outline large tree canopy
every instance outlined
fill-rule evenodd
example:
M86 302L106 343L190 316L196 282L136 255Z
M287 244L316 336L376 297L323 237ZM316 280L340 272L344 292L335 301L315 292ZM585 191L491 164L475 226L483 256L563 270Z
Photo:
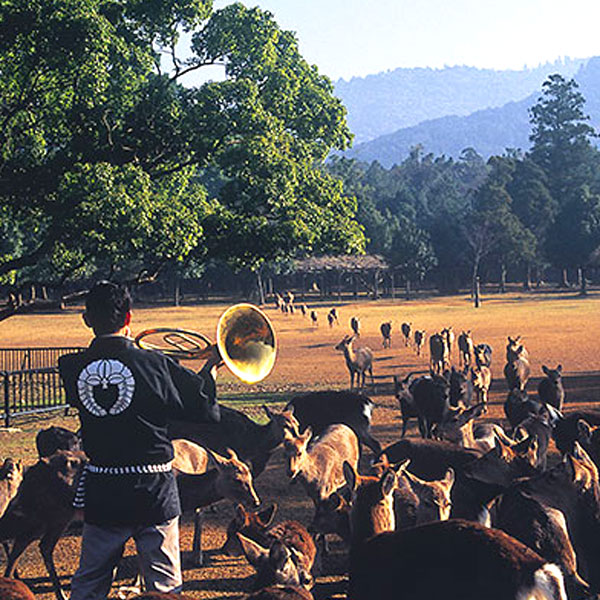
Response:
M210 0L166 0L147 2L136 0L4 0L0 6L0 214L16 235L0 244L0 274L10 278L44 276L59 278L90 271L135 275L190 256L201 259L207 252L252 268L269 259L318 250L362 251L364 234L354 220L355 200L344 195L341 184L323 171L322 162L332 148L344 149L350 141L343 105L333 95L331 82L300 56L295 35L280 29L269 13L235 4L213 13ZM215 64L225 65L225 79L188 89L178 82L185 73ZM191 54L184 61L176 56L176 44L182 31L192 33ZM208 195L203 187L204 173L216 169L222 180ZM169 56L173 68L164 73L163 55Z

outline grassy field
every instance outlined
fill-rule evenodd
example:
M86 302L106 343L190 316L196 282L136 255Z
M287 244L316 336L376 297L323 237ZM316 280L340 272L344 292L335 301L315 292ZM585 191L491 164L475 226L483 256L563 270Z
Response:
M315 389L347 388L349 380L343 358L333 347L349 330L349 318L354 315L360 318L362 326L360 344L371 347L375 354L375 386L367 391L378 404L374 414L374 435L385 445L399 438L399 413L392 391L391 379L394 374L403 376L410 372L427 372L428 352L418 358L413 349L405 347L399 332L401 322L411 322L413 327L432 333L451 325L455 332L471 329L475 343L486 342L493 347L492 408L486 419L502 420L506 387L502 374L507 336L521 335L530 354L533 377L527 388L534 394L543 364L552 367L562 363L567 397L567 410L600 401L600 295L595 293L583 299L572 294L540 294L486 296L480 309L474 309L468 297L434 298L424 301L382 301L352 304L328 304L314 306L320 316L317 328L299 314L284 315L270 308L266 309L277 331L279 348L275 369L268 379L252 387L240 383L224 370L219 373L219 396L226 404L237 406L258 419L263 419L260 404L267 402L277 406L295 393ZM209 567L185 570L185 590L192 598L243 598L248 588L247 578L252 571L243 560L226 558L215 551L223 541L224 527L232 514L229 506L224 505L209 516L203 545L210 557ZM82 322L79 310L58 314L18 316L0 323L0 347L88 345L90 333ZM167 326L191 328L213 337L218 318L226 305L210 305L198 307L135 309L132 326L134 334L148 327ZM280 518L297 518L305 522L310 519L311 505L299 486L289 486L284 473L281 452L277 452L256 485L261 500L278 502ZM28 418L18 421L19 432L0 432L0 459L10 455L30 463L36 459L32 441L38 429L54 422L76 429L76 418L56 415L51 419ZM341 546L334 544L334 551L314 589L315 599L343 597L345 553ZM37 547L32 546L23 557L20 570L40 599L53 599ZM57 566L66 586L77 564L79 537L73 533L60 541L56 551ZM389 320L393 321L393 344L391 349L382 349L379 324ZM341 325L328 328L325 316L331 306L337 306ZM186 552L191 546L191 530L187 520L182 529L182 547ZM124 577L134 561L128 557L119 576ZM458 364L456 351L452 360ZM409 434L416 435L414 425Z

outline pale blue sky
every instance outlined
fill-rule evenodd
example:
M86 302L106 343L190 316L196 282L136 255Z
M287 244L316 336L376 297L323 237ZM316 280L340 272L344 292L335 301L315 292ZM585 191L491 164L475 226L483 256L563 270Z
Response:
M361 76L402 67L436 67L463 65L501 69L519 69L563 57L582 58L600 54L600 0L242 0L246 6L258 6L271 12L281 27L296 31L303 57L333 79ZM215 0L216 9L229 4L229 0Z

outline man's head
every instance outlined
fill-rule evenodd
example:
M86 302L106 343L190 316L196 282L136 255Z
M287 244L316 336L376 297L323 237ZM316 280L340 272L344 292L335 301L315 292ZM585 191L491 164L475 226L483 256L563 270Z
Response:
M127 288L107 281L100 281L95 284L89 292L86 298L86 307L83 317L86 324L93 329L96 335L102 335L116 333L125 327L129 325L131 316L131 298Z

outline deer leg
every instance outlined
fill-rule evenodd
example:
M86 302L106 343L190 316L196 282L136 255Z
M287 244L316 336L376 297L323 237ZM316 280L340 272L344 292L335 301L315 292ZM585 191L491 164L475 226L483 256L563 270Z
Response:
M13 577L17 562L19 558L25 550L37 537L34 533L29 533L27 536L21 536L16 538L10 551L7 557L7 562L4 574L5 577Z
M51 581L53 585L57 600L66 600L66 596L63 593L58 575L56 571L53 559L53 551L60 537L66 526L64 523L64 526L54 528L43 536L40 541L39 545L42 556Z

